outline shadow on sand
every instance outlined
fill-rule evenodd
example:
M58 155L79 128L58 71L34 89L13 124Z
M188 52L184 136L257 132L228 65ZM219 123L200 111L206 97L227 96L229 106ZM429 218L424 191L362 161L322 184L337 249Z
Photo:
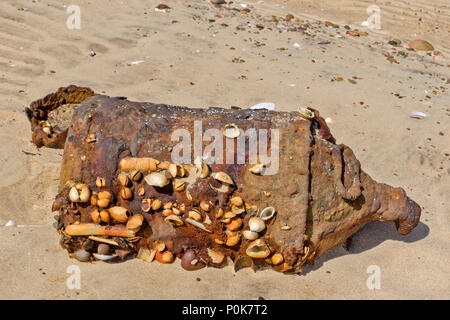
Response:
M325 253L315 261L313 266L305 266L302 271L301 275L305 275L321 267L325 261L331 260L338 257L346 255L357 254L375 247L387 240L401 241L407 243L413 243L425 238L429 233L429 227L420 221L416 228L408 235L402 236L397 232L394 223L385 223L377 221L371 221L353 235L352 239L352 243L348 251L341 245L338 246Z

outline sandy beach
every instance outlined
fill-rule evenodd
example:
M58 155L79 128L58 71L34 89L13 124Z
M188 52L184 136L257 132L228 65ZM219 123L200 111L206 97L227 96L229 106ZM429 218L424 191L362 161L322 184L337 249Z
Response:
M448 196L450 192L450 94L450 3L444 0L376 1L351 0L327 1L240 1L216 7L209 1L84 1L7 0L0 3L0 236L0 299L256 299L261 296L267 299L449 299L450 223ZM82 263L70 258L58 243L59 235L52 226L54 221L51 206L57 192L63 150L37 148L31 141L30 125L24 111L31 102L70 84L91 87L95 92L113 96L125 96L130 100L203 108L211 106L248 108L260 102L273 102L277 111L294 111L303 105L320 110L337 141L352 148L363 169L377 181L403 188L422 208L421 222L411 234L400 237L393 223L372 222L356 233L349 251L339 246L323 255L300 275L286 275L270 270L256 272L246 269L234 273L231 265L220 269L206 268L193 272L183 271L178 260L168 266L135 259L113 264L101 262ZM381 29L373 30L360 24L369 17L365 8L374 3L380 7ZM67 268L72 265L81 267L81 289L72 290L67 287ZM381 267L381 289L369 290L367 268L373 265ZM68 29L66 22L70 14L66 10L71 5L80 6L81 29ZM408 43L416 38L428 41L435 47L432 51L407 50ZM154 8L161 2L171 7L159 12ZM398 47L388 44L393 38L402 40ZM291 25L302 26L302 32L289 30ZM358 29L360 36L352 36L345 31ZM427 117L415 118L413 112L423 112ZM12 219L15 226L5 226Z

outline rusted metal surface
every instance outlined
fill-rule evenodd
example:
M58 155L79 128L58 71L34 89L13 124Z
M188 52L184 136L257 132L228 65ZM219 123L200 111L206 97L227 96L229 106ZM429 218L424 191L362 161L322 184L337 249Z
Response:
M132 102L119 98L96 95L88 88L67 87L33 104L27 112L32 124L33 140L36 144L64 149L59 192L53 205L53 211L58 211L58 230L61 234L61 243L71 253L81 249L94 253L98 248L98 243L88 239L89 235L98 236L117 242L118 246L111 249L118 256L137 256L149 262L155 257L162 263L170 262L169 252L182 259L182 266L188 270L195 270L206 265L218 267L226 262L222 255L249 267L248 249L253 240L244 239L242 232L249 229L249 220L256 210L274 206L277 214L266 222L266 228L257 235L267 246L270 253L262 258L252 258L255 267L270 266L281 272L300 272L303 265L313 262L320 254L343 242L366 223L373 220L395 222L399 233L408 234L419 222L421 208L407 197L403 189L377 183L361 170L359 162L349 148L344 145L337 145L325 123L315 109L313 119L305 119L297 112L277 112L265 110L223 109L219 108L195 109L157 104ZM176 129L184 129L193 134L195 120L201 120L202 130L221 128L232 123L245 132L251 128L269 130L269 147L272 137L269 129L279 129L279 145L269 152L279 152L279 171L273 175L258 175L248 171L252 164L229 164L211 163L206 177L201 177L195 166L183 165L189 177L170 176L170 183L163 187L150 186L144 177L133 176L132 170L121 170L122 159L150 157L160 161L154 172L168 174L175 142L170 138ZM80 105L74 109L70 127L54 129L43 137L43 127L49 113L67 103ZM108 222L102 221L94 211L106 211L115 206L127 208L128 222L117 222L110 213ZM89 202L72 202L68 194L77 184L85 184L90 190ZM189 211L195 211L200 215L205 231L189 223ZM167 215L184 207L184 211L175 215L184 225L174 226L165 221ZM143 206L143 199L161 200L161 208L146 210ZM214 179L214 173L224 172L232 178L234 185L229 185ZM112 195L106 207L100 208L98 200L102 191L109 191ZM130 217L143 215L143 223L136 229L130 229ZM217 216L221 208L225 214L235 209L239 213L229 221ZM232 197L240 197L245 203L233 209ZM164 243L164 250L155 254L155 244ZM118 179L121 173L127 174L127 181ZM184 181L183 190L176 190L176 181L180 186ZM211 142L202 141L203 150ZM142 170L141 174L145 176L153 172ZM237 140L223 137L225 145L227 140ZM147 162L147 170L154 163ZM78 235L85 230L86 235Z

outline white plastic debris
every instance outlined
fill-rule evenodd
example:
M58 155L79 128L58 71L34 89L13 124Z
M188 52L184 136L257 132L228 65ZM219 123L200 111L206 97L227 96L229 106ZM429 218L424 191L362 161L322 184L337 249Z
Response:
M370 25L371 24L367 21L363 21L361 24L362 26L369 27Z
M13 220L9 220L5 225L7 227L11 227L16 225L16 224Z
M273 103L265 102L254 105L249 109L261 109L274 110L275 108L275 104Z
M423 119L427 117L427 114L426 114L422 112L412 112L412 113L411 117L414 118L419 119Z
M130 63L133 65L135 65L145 62L144 60L137 60L139 61L134 61Z
M326 123L328 124L332 124L333 122L333 120L329 117L328 116L325 120Z
M300 48L300 45L298 43L294 43L293 46L297 48Z
M95 51L91 50L89 53L90 56L93 57L96 55Z
M240 4L241 7L246 8L247 8L247 4Z
M289 87L295 87L297 85L295 84L288 84Z

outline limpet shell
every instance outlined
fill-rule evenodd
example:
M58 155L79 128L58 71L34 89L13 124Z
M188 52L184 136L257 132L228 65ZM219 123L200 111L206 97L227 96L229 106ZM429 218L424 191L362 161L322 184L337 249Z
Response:
M144 220L144 218L142 215L138 214L129 218L126 225L127 228L137 232L142 225Z
M102 191L98 193L97 198L98 196L97 205L102 208L106 208L109 204L112 198L112 194L108 191Z
M96 186L99 188L104 187L106 186L106 182L104 178L100 177L97 177L96 180Z
M230 247L231 247L237 244L238 243L239 243L241 237L240 234L235 234L237 235L232 235L228 237L225 244Z
M229 224L227 224L227 229L231 231L234 231L239 230L242 225L243 222L241 218L235 218L231 220Z
M143 199L141 202L141 210L144 212L149 212L151 210L152 206L152 199L150 199L146 198L148 199Z
M194 210L192 210L188 212L189 219L190 218L191 218L197 221L200 221L202 217L200 213Z
M223 133L224 136L231 139L237 138L240 134L240 131L238 127L233 123L234 124L228 124L224 126Z
M230 219L236 217L236 213L235 213L231 211L227 211L223 216L224 219Z
M114 206L109 209L109 212L111 216L115 221L123 223L128 221L128 211L126 208L118 206Z
M156 199L152 201L152 205L151 205L153 210L155 211L160 209L162 205L162 202L158 199Z
M100 217L102 222L108 223L110 219L109 216L110 218L109 212L105 210L101 210L103 211L100 211Z
M181 218L175 215L170 215L165 218L165 222L174 226L180 226L184 225L184 223L181 219Z
M232 179L229 175L224 172L217 172L212 175L213 178L226 184L233 185L234 185L234 183Z
M174 261L174 257L172 253L170 251L166 251L164 252L156 252L156 254L155 256L157 261L163 264L170 263Z
M263 164L257 164L255 165L250 168L249 169L250 172L256 174L261 174L263 172L265 165Z
M98 195L97 193L94 193L91 195L90 202L92 206L97 206L98 202Z
M245 208L243 206L239 206L233 205L232 208L232 212L236 214L237 215L241 214L245 212Z
M107 191L102 191L98 193L98 198L99 200L104 199L112 200L112 196L111 192Z
M94 223L100 223L101 220L99 211L97 209L93 209L95 210L91 211L90 215L91 219Z
M221 264L224 260L225 256L221 253L213 250L209 248L207 248L207 250L208 254L211 259L213 263L217 264Z
M307 118L305 119L310 119L314 118L315 115L314 114L310 109L302 107L300 107L298 111L302 117Z
M264 230L266 228L264 220L258 217L251 217L249 220L248 224L251 231L256 232L260 232Z
M231 197L230 201L234 206L238 206L238 207L243 205L243 201L241 197L237 196L236 196L232 198Z
M174 183L174 187L175 191L176 191L180 192L184 190L185 186L185 182L181 181L177 181Z
M111 260L117 257L117 255L113 254L115 255L110 255L95 253L93 253L94 258L98 260L106 261Z
M125 199L126 200L131 198L133 194L130 188L126 187L123 187L121 191L121 195L122 199Z
M124 187L128 186L130 182L130 180L127 174L123 173L121 173L120 175L119 173L118 179L121 185Z
M88 186L87 185L83 185L80 189L79 196L79 201L82 202L88 202L91 194Z
M164 174L160 172L153 172L144 177L144 179L146 182L148 184L155 187L163 187L167 185L170 181L165 174Z
M200 208L205 211L208 212L210 209L210 205L207 201L203 200L200 203Z
M166 248L166 246L164 242L160 241L156 241L154 246L157 251L160 252L164 251Z
M132 180L137 182L138 181L141 179L142 175L141 171L139 170L135 170L130 173L130 175Z
M243 233L244 238L248 239L249 240L256 240L259 236L260 235L256 232L249 230L244 230Z
M254 263L252 258L248 256L242 256L238 258L237 258L234 263L234 272L238 272L240 270L244 268L250 267L254 272L255 270Z
M178 170L177 168L177 164L172 164L174 163L170 164L168 170L170 174L173 177L171 178L175 178L177 175Z
M196 227L209 233L212 233L212 231L208 229L201 223L197 221L192 219L193 218L186 218L185 221L190 224Z
M136 257L147 262L152 262L156 254L156 250L150 250L146 248L140 248L138 253Z
M205 218L203 222L205 224L211 224L212 222L209 216L208 216L206 213Z
M217 218L219 218L223 215L224 211L222 208L219 208L215 216Z
M283 255L279 253L277 253L272 256L271 261L273 265L277 265L283 262L284 260Z
M260 212L259 217L264 221L271 219L275 214L276 212L275 208L271 207L266 207Z
M246 252L247 255L253 258L265 258L270 255L270 250L263 240L261 239L257 239L250 244L247 249Z

